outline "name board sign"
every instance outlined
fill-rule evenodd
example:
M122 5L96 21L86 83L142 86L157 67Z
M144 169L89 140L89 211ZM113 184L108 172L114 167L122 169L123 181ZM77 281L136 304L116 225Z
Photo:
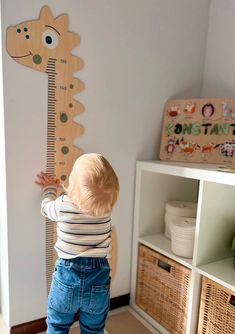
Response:
M176 161L199 162L204 163L235 164L235 98L228 98L224 99L216 98L214 99L198 99L176 100L168 100L165 106L164 111L162 135L161 139L160 156L160 160Z

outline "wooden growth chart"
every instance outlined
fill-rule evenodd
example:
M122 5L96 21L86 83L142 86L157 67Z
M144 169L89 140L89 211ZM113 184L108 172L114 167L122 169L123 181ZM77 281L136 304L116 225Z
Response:
M226 98L224 99L216 98L213 99L168 100L164 108L163 125L160 152L160 160L193 162L227 164L235 164L235 98Z
M74 99L74 95L80 92L84 89L84 83L72 75L83 67L83 61L78 57L72 54L71 51L80 41L80 37L75 33L68 31L68 15L61 15L54 18L48 6L44 6L40 13L39 19L35 20L26 21L15 26L8 27L6 40L8 53L17 62L33 69L47 73L48 77L48 117L47 140L47 172L51 175L60 179L66 186L68 176L77 157L82 154L81 150L73 145L75 138L82 134L84 130L82 126L74 121L74 117L84 111L83 105L78 101ZM54 251L54 245L56 238L55 223L48 220L46 222L46 255L47 277L47 286L49 290L56 255Z

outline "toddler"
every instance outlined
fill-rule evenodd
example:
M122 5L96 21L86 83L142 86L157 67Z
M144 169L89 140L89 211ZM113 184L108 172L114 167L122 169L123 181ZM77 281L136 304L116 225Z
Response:
M111 229L111 212L118 196L119 190L119 184L118 179L113 169L107 160L99 154L92 153L82 155L76 160L69 178L69 184L65 194L57 197L57 190L60 185L59 181L42 172L38 174L36 183L43 188L43 198L41 206L41 213L50 220L57 222L57 240L55 246L58 255L52 280L50 292L48 297L47 316L47 334L67 334L74 321L74 316L78 311L81 334L104 334L105 321L109 310L110 270L107 259L110 255Z

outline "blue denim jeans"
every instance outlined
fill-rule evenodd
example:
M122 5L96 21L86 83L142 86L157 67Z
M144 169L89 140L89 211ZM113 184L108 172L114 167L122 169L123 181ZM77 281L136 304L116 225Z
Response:
M110 269L107 259L103 258L86 258L78 257L78 258L67 260L59 258L56 262L55 270L53 276L50 292L48 297L47 318L47 334L67 334L71 326L74 322L74 316L78 312L80 329L82 334L104 334L105 321L109 310L110 302Z

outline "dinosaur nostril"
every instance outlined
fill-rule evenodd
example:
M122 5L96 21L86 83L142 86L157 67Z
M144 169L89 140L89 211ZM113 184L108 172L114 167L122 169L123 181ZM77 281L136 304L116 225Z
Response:
M28 39L31 37L28 35L25 36L27 40Z
M19 27L17 30L17 33L21 33L21 29Z
M61 148L61 152L66 155L67 153L68 155L69 150L70 149L66 146L64 146Z
M42 59L40 55L36 54L33 56L33 62L36 64L40 64L42 61Z
M67 123L68 118L66 114L67 113L61 113L60 118L61 122L65 123L66 121Z
M63 174L62 176L61 174L61 180L64 181L65 181L67 177L65 177L67 176Z

